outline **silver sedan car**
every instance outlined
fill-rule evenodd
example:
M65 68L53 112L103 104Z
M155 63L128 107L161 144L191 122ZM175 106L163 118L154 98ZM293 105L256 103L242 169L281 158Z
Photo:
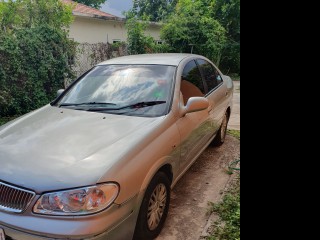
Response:
M224 141L228 122L232 108L233 83L229 77L222 74L214 64L202 56L185 54L157 54L124 57L110 60L99 64L79 78L67 89L59 92L59 96L52 103L0 127L0 240L59 239L152 240L159 235L166 219L169 209L171 189L211 142L220 146Z

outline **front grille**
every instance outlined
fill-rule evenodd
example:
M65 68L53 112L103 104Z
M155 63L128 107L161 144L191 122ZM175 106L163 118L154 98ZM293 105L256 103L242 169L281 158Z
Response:
M31 202L35 195L35 193L19 188L0 182L0 210L8 211L9 212L20 213L24 211L28 206Z

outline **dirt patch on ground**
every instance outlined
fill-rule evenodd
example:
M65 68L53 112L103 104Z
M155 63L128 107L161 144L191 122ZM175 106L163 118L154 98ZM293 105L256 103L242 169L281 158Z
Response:
M240 141L228 135L225 144L220 147L209 147L200 157L197 161L177 184L173 191L169 215L164 228L160 236L156 240L199 240L210 217L209 212L208 202L212 202L216 203L221 200L221 196L231 177L228 173L228 169L229 163L240 157Z

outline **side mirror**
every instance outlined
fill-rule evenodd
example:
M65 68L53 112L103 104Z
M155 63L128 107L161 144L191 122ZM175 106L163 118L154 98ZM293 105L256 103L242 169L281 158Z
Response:
M66 89L61 89L57 91L57 97L59 97L65 90Z
M193 97L189 99L186 106L182 109L182 113L181 114L183 118L186 114L190 113L202 111L208 109L209 105L209 101L205 98L201 97Z

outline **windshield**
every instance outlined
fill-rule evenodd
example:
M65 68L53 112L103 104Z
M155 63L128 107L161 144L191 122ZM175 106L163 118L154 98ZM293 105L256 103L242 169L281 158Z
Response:
M56 105L60 107L86 111L104 112L113 114L117 114L152 117L161 116L167 114L169 110L172 96L173 81L176 68L172 66L154 65L106 65L96 67L87 74L78 82L72 86Z

